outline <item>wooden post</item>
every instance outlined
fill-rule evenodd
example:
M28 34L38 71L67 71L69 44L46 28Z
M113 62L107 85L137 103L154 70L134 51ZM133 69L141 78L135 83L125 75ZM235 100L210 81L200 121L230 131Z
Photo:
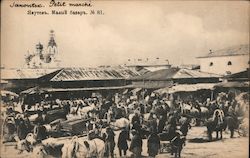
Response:
M212 101L213 99L213 89L211 92L210 100Z

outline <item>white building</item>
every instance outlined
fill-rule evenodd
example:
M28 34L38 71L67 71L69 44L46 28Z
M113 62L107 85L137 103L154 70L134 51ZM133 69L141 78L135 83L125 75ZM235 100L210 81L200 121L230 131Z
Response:
M163 59L157 58L153 59L151 58L148 58L144 59L128 59L128 60L125 65L126 66L131 68L140 69L142 68L152 72L152 71L156 71L164 69L168 69L172 66L169 63L168 59Z
M228 48L215 51L210 50L210 53L206 55L200 57L196 57L199 59L200 63L200 71L218 74L225 75L231 74L243 71L249 68L249 45L238 45L240 46L236 46Z

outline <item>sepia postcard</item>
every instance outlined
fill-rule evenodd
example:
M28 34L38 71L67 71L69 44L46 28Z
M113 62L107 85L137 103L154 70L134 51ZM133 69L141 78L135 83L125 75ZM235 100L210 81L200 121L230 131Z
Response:
M209 1L195 1L183 0L177 1L161 0L25 0L1 0L1 50L0 89L1 93L0 114L0 158L7 158L115 158L138 158L142 157L157 158L249 158L249 89L250 69L249 47L250 5L249 1Z

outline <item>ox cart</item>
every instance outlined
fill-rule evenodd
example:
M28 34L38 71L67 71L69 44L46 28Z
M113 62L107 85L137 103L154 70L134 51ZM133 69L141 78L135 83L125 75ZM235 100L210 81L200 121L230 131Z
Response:
M89 119L80 119L72 120L68 120L61 122L61 131L66 132L71 134L69 135L74 135L87 134L87 132L89 129L89 123L91 119L92 118L87 118Z
M54 109L44 109L43 112L43 118L46 123L49 123L59 119L66 119L66 114L65 109L61 108L56 108ZM29 121L34 122L38 116L38 112L40 111L26 111L25 113L27 117L28 115Z

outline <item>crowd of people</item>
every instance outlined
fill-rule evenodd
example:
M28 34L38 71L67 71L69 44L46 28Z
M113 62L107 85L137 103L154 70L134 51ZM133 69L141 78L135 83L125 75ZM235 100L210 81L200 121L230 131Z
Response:
M105 157L114 157L114 150L117 145L120 157L127 156L128 150L132 152L132 156L137 158L141 156L143 143L143 139L147 139L148 157L155 157L159 152L161 148L161 141L169 141L171 145L171 154L175 154L176 157L180 157L182 148L185 144L186 138L188 131L191 127L190 122L193 116L206 120L211 118L217 122L217 126L221 123L220 117L232 116L235 120L239 117L247 117L245 112L248 107L241 104L233 93L219 93L214 100L208 99L203 100L194 98L190 99L177 99L172 96L164 94L159 94L151 91L143 90L141 92L135 93L127 91L122 93L118 93L114 94L110 97L104 97L101 95L97 95L88 98L60 99L56 99L46 98L42 101L33 105L25 103L20 98L18 104L16 102L9 104L4 114L5 119L4 124L5 125L3 134L4 141L11 141L16 140L16 136L20 140L26 139L27 135L31 132L36 134L38 142L49 137L45 128L41 130L44 125L49 124L58 119L70 120L71 119L84 119L91 118L86 123L87 130L90 138L98 137L105 141L106 146ZM128 125L126 124L122 127L118 137L118 141L115 140L115 134L112 122L125 117L131 123ZM59 110L59 112L49 116L49 112L55 110ZM106 130L104 133L101 129L106 126ZM219 109L222 113L213 113ZM56 126L56 130L60 130L60 126ZM194 116L192 112L196 113Z

